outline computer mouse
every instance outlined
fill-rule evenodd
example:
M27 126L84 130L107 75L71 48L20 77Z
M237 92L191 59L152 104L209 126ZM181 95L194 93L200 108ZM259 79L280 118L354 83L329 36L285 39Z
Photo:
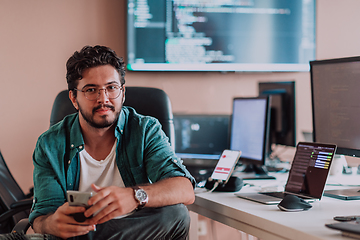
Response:
M281 202L277 205L280 210L287 211L301 211L310 209L313 206L301 198L294 195L286 195Z

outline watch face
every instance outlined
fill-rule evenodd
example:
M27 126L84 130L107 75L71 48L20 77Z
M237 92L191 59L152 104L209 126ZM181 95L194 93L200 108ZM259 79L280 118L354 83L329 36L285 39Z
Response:
M139 201L141 203L147 200L147 195L145 191L141 189L140 189L136 191L136 197Z

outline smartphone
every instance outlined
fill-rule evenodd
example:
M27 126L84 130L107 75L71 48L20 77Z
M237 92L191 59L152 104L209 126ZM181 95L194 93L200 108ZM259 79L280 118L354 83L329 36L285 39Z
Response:
M335 220L344 222L349 221L356 221L360 220L360 216L358 215L355 215L351 216L335 216L333 219Z
M213 172L211 176L212 180L221 180L223 184L227 183L241 155L241 151L231 150L224 150L221 155Z
M89 208L90 207L87 202L93 195L93 193L91 192L86 192L74 191L68 190L67 193L67 199L69 203L70 206L83 206L87 208ZM72 215L77 222L83 222L87 219L81 211L80 213L76 213L72 214Z
M93 193L91 192L86 192L74 191L68 190L67 193L67 199L69 203L70 206L80 206L89 207L87 202L93 195Z

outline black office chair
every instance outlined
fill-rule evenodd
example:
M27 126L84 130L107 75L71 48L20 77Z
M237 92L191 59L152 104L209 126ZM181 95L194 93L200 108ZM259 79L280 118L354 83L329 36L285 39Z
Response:
M0 233L9 233L13 228L21 219L28 217L32 204L32 192L25 194L19 186L12 175L0 151Z
M168 96L163 90L155 88L145 87L126 87L125 96L125 101L123 105L132 107L139 113L143 115L153 116L159 120L165 133L169 138L170 144L175 148L175 130L173 120L173 116L171 104L170 100ZM73 113L77 111L72 104L68 96L68 90L62 90L57 96L54 102L51 114L50 121L50 126L51 126L62 120L66 115Z

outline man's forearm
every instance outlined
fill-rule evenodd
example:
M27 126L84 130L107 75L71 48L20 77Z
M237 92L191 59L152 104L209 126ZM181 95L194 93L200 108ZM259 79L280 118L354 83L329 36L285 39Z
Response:
M39 233L43 234L48 233L46 230L46 219L52 214L47 214L49 215L43 215L36 218L33 223L32 227L35 233Z
M145 205L148 207L159 207L181 203L186 205L194 203L195 197L193 187L190 180L184 177L174 177L172 178L165 179L156 183L144 186L141 186L147 193L149 197L149 202Z

